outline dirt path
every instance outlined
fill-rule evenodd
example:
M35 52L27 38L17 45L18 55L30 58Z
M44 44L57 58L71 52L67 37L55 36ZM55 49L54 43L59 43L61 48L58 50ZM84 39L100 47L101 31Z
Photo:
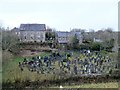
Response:
M25 57L30 56L34 56L39 54L43 52L37 51L33 51L33 52L30 50L23 50L20 52L20 56Z

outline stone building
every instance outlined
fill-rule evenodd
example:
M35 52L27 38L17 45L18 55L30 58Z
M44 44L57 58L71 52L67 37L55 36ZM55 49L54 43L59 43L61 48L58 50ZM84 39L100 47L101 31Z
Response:
M69 38L70 32L67 32L63 31L65 32L60 31L59 32L55 32L57 33L57 37L56 37L59 44L67 44L69 41L68 36Z
M16 33L19 37L21 42L45 42L45 37L46 29L46 25L44 24L21 24L19 28L16 28Z
M72 31L68 32L62 31L58 31L60 32L55 32L57 33L57 37L56 37L58 41L59 44L64 44L71 43L72 42L72 38L76 35L77 35L77 39L79 40L79 44L81 44L83 39L83 37L80 31Z

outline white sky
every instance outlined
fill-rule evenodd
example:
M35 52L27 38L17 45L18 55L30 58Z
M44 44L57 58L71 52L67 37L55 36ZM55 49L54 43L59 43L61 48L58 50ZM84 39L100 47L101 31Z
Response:
M0 13L1 11L0 18L0 24L5 27L11 27L9 28L18 27L22 23L43 23L52 28L54 28L57 30L64 31L68 31L73 28L92 29L96 30L109 27L113 28L113 30L117 31L118 29L118 1L120 0L1 0L0 3Z

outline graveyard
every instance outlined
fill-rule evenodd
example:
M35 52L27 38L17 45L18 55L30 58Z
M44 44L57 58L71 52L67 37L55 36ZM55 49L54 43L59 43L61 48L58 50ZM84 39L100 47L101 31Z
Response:
M23 81L27 87L27 84L25 83L28 83L28 86L34 85L33 88L34 86L39 87L59 87L60 84L65 85L69 87L71 86L71 87L75 85L79 85L83 84L83 87L86 87L84 86L87 82L88 84L95 83L111 83L109 82L115 83L115 89L116 87L117 79L111 79L110 76L114 69L116 69L116 62L113 58L113 55L116 53L110 53L110 52L105 54L105 53L98 51L83 50L77 51L64 51L58 50L60 51L46 52L40 52L36 55L28 56L23 56L25 57L19 56L15 57L14 60L10 61L3 66L3 85L8 87L12 85L18 86L18 84L19 84L24 87ZM106 77L106 75L108 76L110 77ZM23 82L22 83L22 84L19 83ZM34 84L29 84L32 83Z
M117 40L115 39L114 39L117 34L118 33L110 33L107 31L110 35L114 34L114 38L106 38L104 36L103 42L98 42L99 40L97 42L91 37L92 38L88 37L93 33L91 32L88 33L92 33L89 36L87 31L83 34L84 38L81 44L81 40L78 40L77 36L76 35L78 34L73 35L73 37L68 38L70 42L66 42L66 34L68 34L68 32L56 32L56 35L54 32L50 32L46 34L46 38L42 38L44 42L36 42L36 40L31 42L22 42L19 38L15 33L14 31L4 31L3 29L2 52L2 72L1 70L2 78L2 85L4 89L7 88L62 88L60 87L68 88L118 88L118 84L120 79L119 74L120 74L118 60L117 44ZM65 36L64 40L60 38L62 37L63 39L63 33ZM95 35L97 36L99 33ZM60 35L61 37L57 37ZM70 31L69 34L71 34ZM101 36L102 37L103 33Z
M120 2L117 0L56 0L1 0L0 6L1 6L0 32L0 79L0 89L5 90L59 90L79 90L88 89L92 90L101 89L119 90L120 88L120 37L119 39L120 33L120 17L119 19L120 11Z

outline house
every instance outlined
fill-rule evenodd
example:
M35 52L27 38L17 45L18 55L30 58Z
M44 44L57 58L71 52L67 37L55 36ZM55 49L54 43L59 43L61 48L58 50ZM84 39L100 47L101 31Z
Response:
M45 42L45 37L46 29L46 25L44 24L21 24L19 28L20 29L16 29L16 34L19 35L21 43L22 42Z
M79 40L79 44L81 44L83 40L83 37L80 31L71 31L70 33L70 37L71 37L76 35L78 40Z
M70 33L71 32L66 32L58 31L60 32L56 32L57 36L56 38L57 38L59 44L67 44L68 42L68 37Z
M21 42L45 42L45 37L46 39L45 35L46 37L46 32L52 32L52 29L48 28L46 30L46 25L44 24L21 24L19 28L16 28L16 27L11 31L16 32L14 33L18 35ZM56 38L59 44L67 44L71 43L73 35L74 37L76 34L80 44L82 43L83 38L81 33L82 32L73 30L69 32L65 31L57 31L56 34L57 35Z
M67 32L63 31L65 32L61 31L63 32L60 31L58 32L57 33L57 39L59 44L64 44L71 43L72 37L75 37L73 36L77 35L77 39L79 40L79 44L81 44L83 39L81 32L77 31L73 31Z

